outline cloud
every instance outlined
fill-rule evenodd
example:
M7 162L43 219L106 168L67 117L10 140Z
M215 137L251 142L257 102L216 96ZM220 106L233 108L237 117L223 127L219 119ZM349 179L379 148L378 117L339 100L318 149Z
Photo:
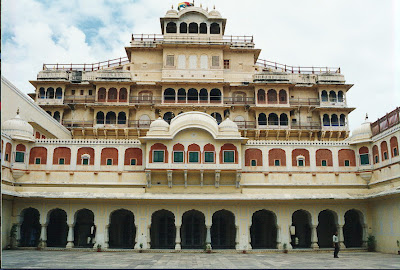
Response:
M355 85L347 94L348 105L358 108L350 114L350 126L352 130L363 122L364 115L368 113L372 122L399 105L400 95L400 5L398 1L347 0L327 1L310 0L302 1L287 0L281 1L254 0L250 2L235 2L228 0L196 0L195 4L212 9L214 5L227 20L226 35L253 35L257 47L262 49L260 58L296 66L340 66L348 82ZM43 63L91 63L125 56L124 47L129 45L130 33L160 33L159 19L172 5L176 6L179 1L151 0L74 0L67 1L56 0L2 0L2 67L3 75L13 82L18 88L27 93L34 90L28 81L34 80Z

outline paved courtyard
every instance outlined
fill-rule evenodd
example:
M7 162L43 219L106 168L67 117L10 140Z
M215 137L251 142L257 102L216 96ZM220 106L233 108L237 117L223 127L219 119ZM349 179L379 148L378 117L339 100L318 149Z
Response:
M400 268L400 256L392 254L373 253L361 252L342 252L339 259L334 259L331 253L313 253L307 252L283 254L284 253L260 253L256 254L216 253L209 254L201 253L147 253L125 252L103 252L61 251L5 250L2 253L2 268L114 268L151 268L187 268L191 269L196 268L218 268L222 269L237 268L249 268L253 269L266 268L300 268L298 269L317 268L377 269L379 268L392 269L396 269Z

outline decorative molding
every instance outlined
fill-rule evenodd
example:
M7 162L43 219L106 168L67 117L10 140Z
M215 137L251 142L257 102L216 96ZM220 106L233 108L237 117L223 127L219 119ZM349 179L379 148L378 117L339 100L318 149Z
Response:
M126 144L133 145L141 145L141 141L134 139L36 139L35 143L40 144L53 144L58 145L62 144L79 145L122 145Z
M283 141L263 140L248 140L246 145L251 146L257 145L274 146L350 146L349 142L343 142L345 141L340 142L324 141Z

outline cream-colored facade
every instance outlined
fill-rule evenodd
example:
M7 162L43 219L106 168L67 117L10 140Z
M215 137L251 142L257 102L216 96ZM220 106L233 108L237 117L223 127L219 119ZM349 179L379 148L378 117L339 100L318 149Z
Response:
M342 248L365 248L368 234L376 236L378 251L397 252L396 240L400 240L400 163L398 144L400 134L399 108L373 124L366 122L349 136L348 115L353 109L347 106L346 94L353 85L346 83L339 68L305 68L282 65L258 59L260 52L251 36L224 36L226 21L216 9L209 12L201 7L186 7L180 11L170 10L160 19L162 35L132 35L131 46L126 47L127 57L95 64L76 65L46 64L32 83L36 88L32 102L2 77L2 194L3 198L2 247L8 246L11 226L16 224L18 243L22 248L42 244L47 247L90 248L100 245L106 249L201 249L208 243L212 249L254 250L292 248L324 249L332 247L332 234L338 230Z

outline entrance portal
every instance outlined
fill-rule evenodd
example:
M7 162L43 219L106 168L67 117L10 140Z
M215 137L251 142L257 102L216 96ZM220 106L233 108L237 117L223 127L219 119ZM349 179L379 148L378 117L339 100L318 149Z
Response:
M325 210L319 213L318 220L317 232L318 240L318 246L321 248L331 248L333 245L333 235L337 229L335 216L333 212L329 210Z
M69 228L67 224L67 215L65 211L61 209L55 209L53 210L52 210L49 216L49 222L47 228L47 246L50 247L66 247L67 242L68 230Z
M80 210L76 213L74 231L74 247L91 248L92 248L94 244L93 241L95 235L94 216L93 212L91 210L85 209L81 209L83 210Z
M293 248L310 248L311 244L311 239L310 214L306 211L302 210L298 210L293 213L292 218L292 226L295 226L295 235L292 235L291 240L291 244ZM297 243L296 239L297 237L298 241Z
M23 247L37 247L39 240L41 232L41 226L39 220L40 215L38 210L33 208L28 208L22 211L22 220L20 236L20 246Z
M346 248L353 247L361 247L363 243L363 229L361 215L357 210L352 209L352 210L347 211L345 214L345 223L343 227L344 243L346 247Z
M212 248L217 249L234 249L235 247L236 230L235 223L235 219L234 215L229 211L225 210L221 210L214 213L212 218L211 237L211 244Z
M175 218L173 213L169 211L165 210L160 210L154 213L153 212L150 231L151 237L151 248L156 249L174 249L175 247L176 228L175 227Z
M203 249L205 242L206 232L205 219L204 214L196 210L191 210L184 213L182 219L181 235L182 237L182 249Z
M254 213L252 217L252 224L250 228L251 240L251 245L253 249L277 249L277 231L276 218L274 213L270 211L265 210L261 210Z
M110 217L109 236L109 248L122 248L133 249L135 244L136 228L134 222L134 216L132 212L128 210L124 209L120 209L113 212Z

